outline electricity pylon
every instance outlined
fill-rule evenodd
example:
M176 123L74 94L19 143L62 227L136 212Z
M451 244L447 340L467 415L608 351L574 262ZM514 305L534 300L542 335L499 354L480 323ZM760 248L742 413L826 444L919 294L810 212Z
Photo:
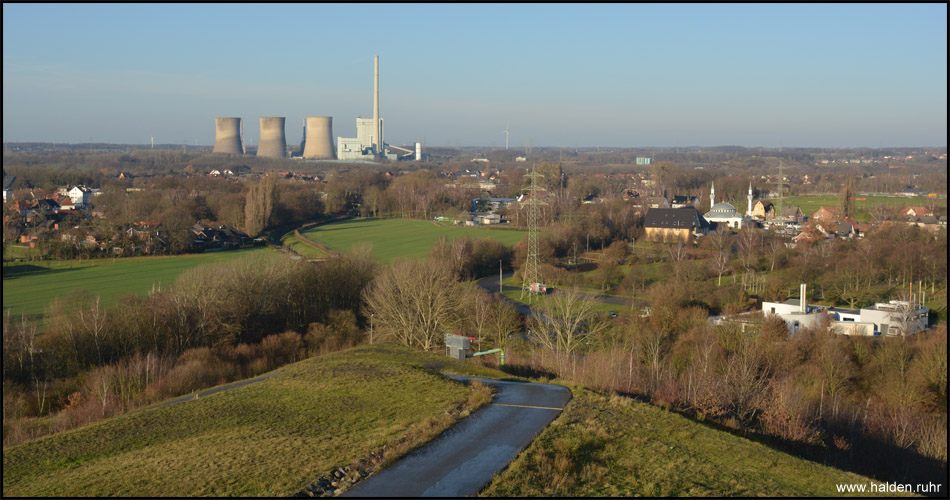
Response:
M528 246L527 257L523 274L523 284L520 298L530 304L537 290L532 290L532 286L536 287L543 283L541 274L539 258L539 230L538 225L539 207L548 204L539 199L539 193L546 190L538 185L537 178L544 176L536 172L536 163L532 169L531 173L526 175L532 180L528 188L529 193L527 202L528 208Z

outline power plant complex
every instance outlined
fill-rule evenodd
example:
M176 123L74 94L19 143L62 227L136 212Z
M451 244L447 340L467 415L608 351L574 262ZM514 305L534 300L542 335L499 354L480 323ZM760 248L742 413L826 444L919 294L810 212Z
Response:
M418 160L422 159L421 143L415 143L415 151L384 143L383 119L379 114L379 56L375 56L374 67L374 93L373 118L356 118L357 137L353 138L337 137L335 152L332 131L332 117L324 116L310 116L305 119L301 152L302 158L308 160L361 160L386 158L392 160L411 158ZM285 117L260 117L260 139L257 151L257 157L278 158L288 157L285 129ZM216 131L214 153L245 154L243 139L243 120L238 117L215 117Z

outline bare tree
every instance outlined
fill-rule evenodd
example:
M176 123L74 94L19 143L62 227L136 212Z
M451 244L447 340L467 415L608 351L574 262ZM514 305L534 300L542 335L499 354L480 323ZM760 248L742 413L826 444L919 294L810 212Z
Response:
M462 295L450 269L435 261L397 260L391 268L378 275L364 293L367 311L374 316L376 328L382 338L392 339L402 344L427 350L434 350L445 333L451 332L459 325L462 307Z
M674 273L678 281L681 274L681 263L685 260L688 255L687 248L682 242L679 242L674 245L668 247L667 250L674 267Z
M538 308L540 313L534 320L534 325L530 331L532 338L547 348L557 353L560 374L565 375L570 361L572 377L576 367L574 355L594 337L601 333L609 326L604 315L597 310L595 301L587 300L585 294L575 289L568 288L559 290Z

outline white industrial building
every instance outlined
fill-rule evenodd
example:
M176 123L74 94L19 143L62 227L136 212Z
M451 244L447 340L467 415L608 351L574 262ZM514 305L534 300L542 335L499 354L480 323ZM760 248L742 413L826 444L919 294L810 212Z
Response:
M374 120L370 118L358 118L356 120L357 138L348 138L338 137L337 150L337 157L341 160L368 159L381 156L377 150L375 145ZM382 139L383 119L379 117L380 138Z
M886 303L876 303L873 307L861 308L860 310L812 305L807 305L806 284L801 284L801 299L788 299L783 302L763 302L762 311L766 314L776 314L784 320L790 333L794 333L804 327L814 327L819 325L822 317L827 315L840 334L864 336L882 335L901 336L911 335L928 328L929 308L919 304L917 300L905 301L892 300Z

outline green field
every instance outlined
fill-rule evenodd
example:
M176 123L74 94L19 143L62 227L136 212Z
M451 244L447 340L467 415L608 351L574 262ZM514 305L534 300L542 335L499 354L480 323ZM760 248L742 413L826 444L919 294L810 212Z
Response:
M262 246L235 250L170 256L107 259L3 263L3 315L9 313L14 316L25 314L34 319L39 318L53 299L84 287L90 294L101 296L105 303L133 292L142 296L154 286L169 287L182 272L202 264L228 261L251 255L279 255Z
M856 198L868 198L864 200L855 200L856 220L860 222L870 222L869 209L881 205L896 207L909 206L928 206L928 199L923 197L877 196L867 196L857 195ZM810 218L821 206L834 207L840 206L840 198L836 195L802 195L783 198L784 206L797 206L801 208L803 215ZM946 205L946 200L940 200L941 206Z
M283 245L304 256L311 259L318 259L327 258L329 255L321 249L305 243L296 237L293 231L291 231L283 235L280 240Z
M615 497L738 496L806 497L843 496L837 492L836 484L870 484L872 479L795 457L741 437L714 429L663 409L620 396L607 397L587 390L573 388L574 397L565 410L507 469L498 475L480 495L500 497L578 497L611 496Z
M470 408L489 401L488 394L439 375L440 371L485 377L504 378L505 374L473 363L453 360L443 355L424 353L392 344L376 344L312 358L284 367L281 372L263 381L194 400L117 417L3 450L3 496L291 496L333 469L350 464L386 447L384 455L391 459L407 451L411 446L400 447L398 441L410 437L416 446L438 434L456 419L447 414L467 400Z
M446 225L438 225L429 221L394 219L365 218L367 219L352 219L320 225L300 232L307 238L339 252L345 252L355 244L367 242L372 243L375 256L387 264L398 257L424 257L429 254L433 242L443 235L450 240L467 236L473 238L490 238L508 245L516 245L527 233L523 231L502 229L468 228Z

